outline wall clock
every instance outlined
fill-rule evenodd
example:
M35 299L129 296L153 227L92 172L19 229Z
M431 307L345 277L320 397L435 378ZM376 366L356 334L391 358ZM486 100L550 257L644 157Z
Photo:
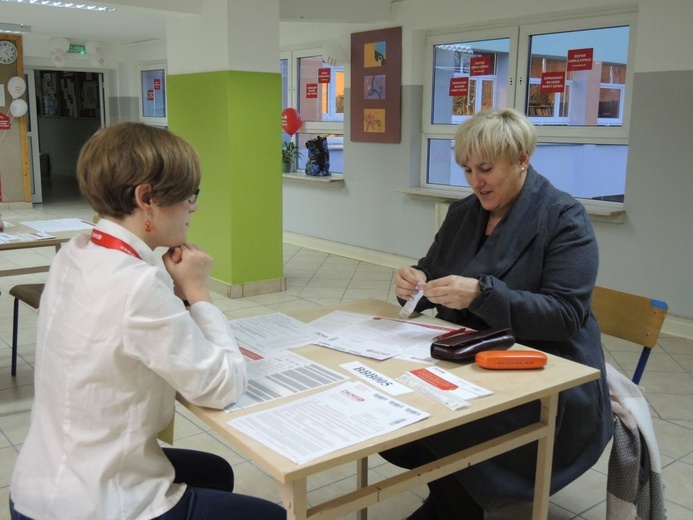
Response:
M10 41L6 40L2 40L0 43L0 64L11 64L15 62L18 55L16 46Z

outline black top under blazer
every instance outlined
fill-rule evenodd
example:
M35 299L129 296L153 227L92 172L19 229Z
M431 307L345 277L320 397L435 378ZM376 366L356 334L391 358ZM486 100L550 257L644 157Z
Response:
M423 271L429 280L453 274L479 279L482 292L467 309L457 310L437 305L437 316L442 319L479 330L494 327L510 327L519 343L602 370L601 378L560 394L556 427L551 493L556 492L574 480L595 464L612 435L613 425L599 326L591 310L591 300L598 269L598 246L589 218L582 204L568 194L557 189L530 166L525 182L517 199L491 235L484 240L489 214L474 195L453 203L427 254L415 267ZM533 498L536 461L536 443L526 446L471 467L456 475L476 501L487 511ZM536 421L540 412L539 402L534 403L432 436L422 441L434 454L441 457ZM435 306L423 297L416 309L420 311Z

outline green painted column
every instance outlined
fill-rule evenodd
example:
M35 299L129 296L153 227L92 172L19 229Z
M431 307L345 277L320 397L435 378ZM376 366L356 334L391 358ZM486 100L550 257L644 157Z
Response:
M170 130L190 142L200 154L202 173L198 210L192 217L189 238L214 256L211 289L232 298L285 290L283 264L281 146L281 75L279 71L279 0L198 0L191 15L166 15L168 125Z
M193 215L189 237L212 255L215 261L212 276L217 283L211 288L232 298L283 290L282 217L281 139L281 75L277 72L224 71L168 75L168 129L189 141L199 153L202 166L202 179L197 213Z

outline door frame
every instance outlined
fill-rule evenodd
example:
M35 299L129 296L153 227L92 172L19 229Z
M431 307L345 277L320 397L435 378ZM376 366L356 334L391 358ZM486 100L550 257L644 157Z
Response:
M31 202L35 204L43 202L40 156L40 148L37 99L36 92L35 72L44 70L51 71L65 71L61 68L34 66L25 66L24 71L27 87L27 96L29 100L29 112L31 132L27 131L27 139L31 155L30 159L31 167ZM108 83L107 79L108 69L101 70L70 68L68 72L89 72L98 74L98 89L100 104L100 122L101 128L106 127L108 119L106 111L107 87Z

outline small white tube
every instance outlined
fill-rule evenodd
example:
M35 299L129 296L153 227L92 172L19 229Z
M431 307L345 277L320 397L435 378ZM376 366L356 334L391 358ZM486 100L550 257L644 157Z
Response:
M413 296L412 300L407 301L400 311L399 315L401 318L408 319L410 315L414 312L416 306L423 295L423 289L419 289Z

